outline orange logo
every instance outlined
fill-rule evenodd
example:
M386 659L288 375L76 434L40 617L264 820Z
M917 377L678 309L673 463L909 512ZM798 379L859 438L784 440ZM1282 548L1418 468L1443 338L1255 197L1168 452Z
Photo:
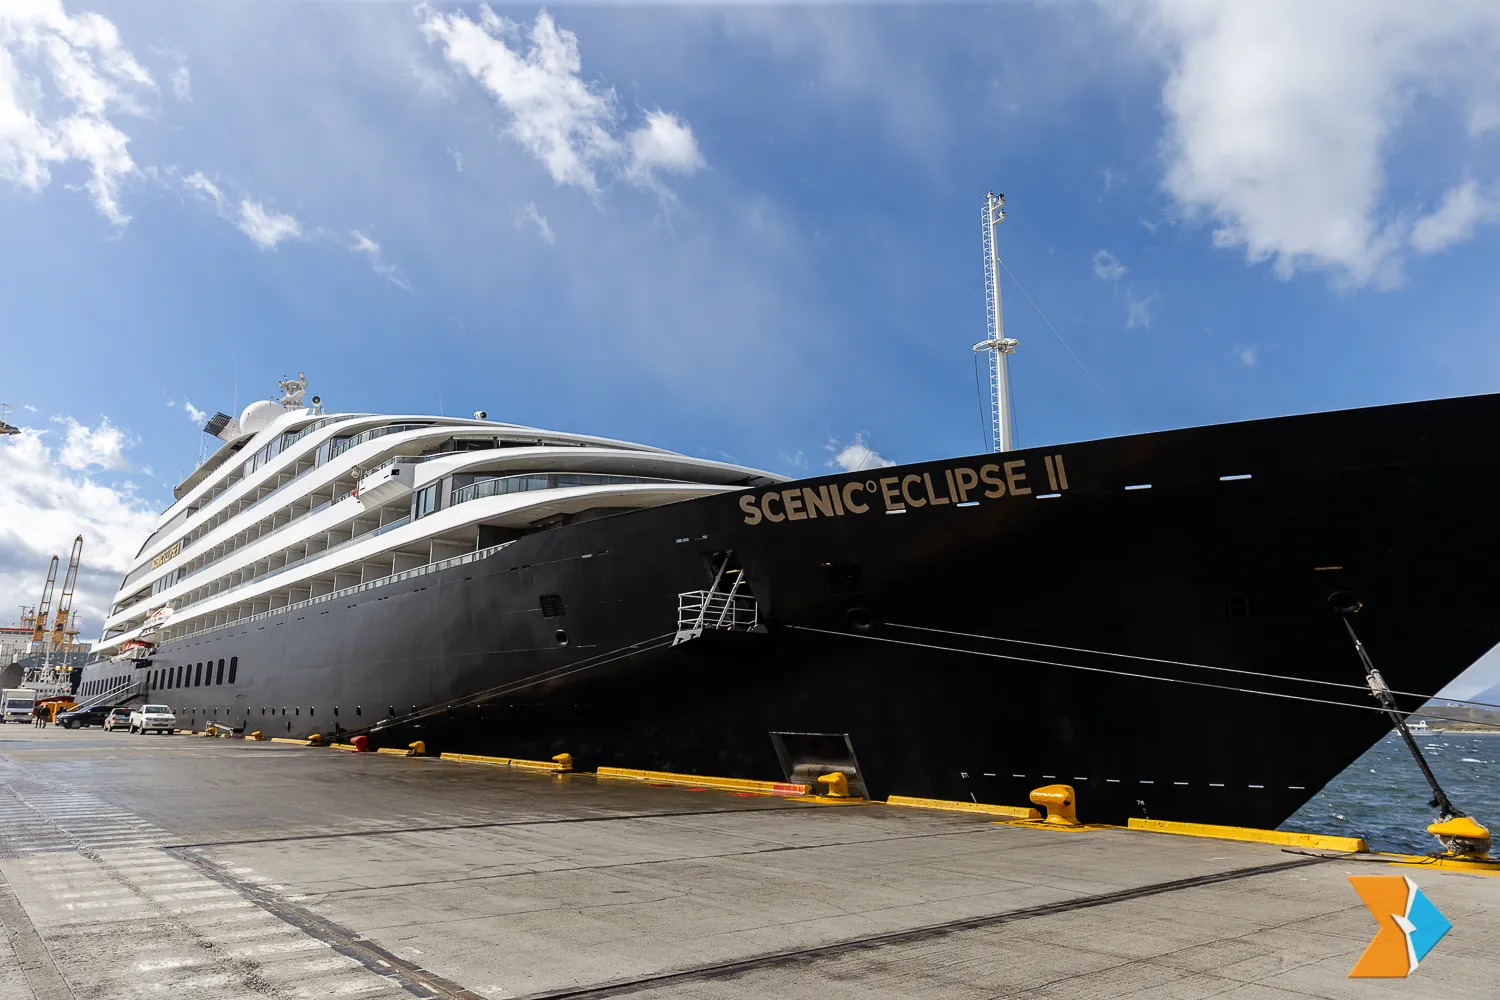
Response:
M1438 910L1410 878L1402 876L1351 876L1349 880L1379 925L1377 933L1350 973L1349 977L1407 977L1450 928L1451 924Z

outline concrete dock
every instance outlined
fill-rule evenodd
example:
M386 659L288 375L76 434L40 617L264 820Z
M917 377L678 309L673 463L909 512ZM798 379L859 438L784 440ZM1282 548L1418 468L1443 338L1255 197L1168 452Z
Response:
M832 804L761 795L267 743L3 725L0 738L0 998L452 998L570 997L983 998L1495 998L1500 985L1500 876L1306 857L1266 845L1112 829L1070 832L999 825L982 816L872 804ZM1409 874L1454 926L1409 979L1347 978L1377 928L1346 875Z

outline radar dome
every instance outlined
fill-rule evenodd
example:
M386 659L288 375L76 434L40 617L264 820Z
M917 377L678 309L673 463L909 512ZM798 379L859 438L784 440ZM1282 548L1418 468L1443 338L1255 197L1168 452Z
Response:
M248 405L241 414L239 422L241 431L246 434L256 434L268 427L275 419L287 412L279 403L269 400L258 400Z

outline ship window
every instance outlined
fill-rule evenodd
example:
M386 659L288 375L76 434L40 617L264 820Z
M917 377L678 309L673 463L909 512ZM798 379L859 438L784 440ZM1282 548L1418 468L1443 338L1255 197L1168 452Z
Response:
M194 686L201 686L202 684L203 662L196 663Z
M542 594L539 599L540 607L544 618L565 617L565 606L560 594Z
M216 678L215 683L221 685L224 683L225 675L225 660L221 658L218 660Z
M356 715L362 718L362 706L356 706Z
M1250 606L1248 597L1239 596L1229 598L1227 604L1228 616L1230 620L1248 620L1250 616Z
M237 672L237 667L238 661L237 657L231 657L229 665L228 683L232 685L235 683Z
M336 704L333 709L333 713L335 717L339 717L339 709Z
M178 687L182 686L183 675L183 671L186 664L177 666L175 676L175 683L170 686L174 687Z
M438 496L437 498L438 483L434 483L417 492L414 499L413 518L418 519L434 512L437 508Z

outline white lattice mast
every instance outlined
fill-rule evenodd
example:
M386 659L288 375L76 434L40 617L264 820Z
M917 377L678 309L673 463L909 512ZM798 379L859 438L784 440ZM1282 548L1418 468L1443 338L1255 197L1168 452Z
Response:
M1012 450L1012 414L1006 356L1013 353L1018 345L1017 339L1005 338L999 278L999 264L995 228L1005 217L1004 196L988 192L986 197L982 218L987 319L987 339L973 347L975 352L988 352L992 395L992 440L995 453Z

